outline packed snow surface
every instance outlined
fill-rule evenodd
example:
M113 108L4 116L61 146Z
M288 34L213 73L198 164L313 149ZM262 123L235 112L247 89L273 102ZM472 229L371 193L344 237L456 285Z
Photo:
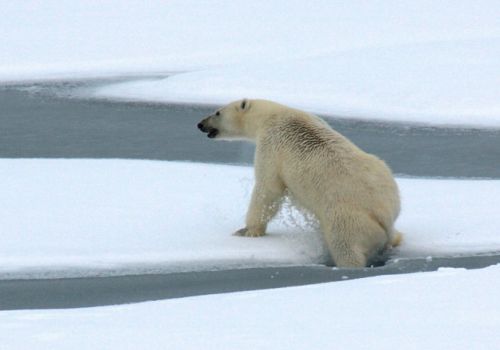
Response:
M3 199L0 203L0 230L3 234L0 249L0 278L32 278L182 271L264 266L316 264L328 262L328 257L320 233L313 219L287 203L268 229L269 235L259 238L236 237L231 234L243 226L253 184L253 171L252 167L149 161L115 160L25 160L3 159L0 163L1 191ZM402 246L393 252L395 257L466 254L500 251L499 216L500 180L401 179L397 180L401 190L403 211L395 226L405 234Z
M4 311L0 313L0 335L3 349L27 350L88 349L271 349L301 350L306 349L414 349L439 350L447 348L459 350L480 349L499 349L500 299L497 294L500 283L500 264L479 270L444 269L434 272L387 276L274 290L233 293L118 306L63 310Z
M166 102L192 102L210 104L224 104L244 97L269 99L317 113L361 119L372 119L384 121L412 122L439 125L489 127L500 127L500 39L450 42L362 49L270 64L257 64L206 70L174 75L164 79L145 80L115 84L97 89L95 96L111 98Z
M347 0L289 1L197 1L193 0L161 1L36 1L3 2L0 26L0 82L11 82L42 79L58 79L134 75L157 75L176 74L166 79L140 82L107 87L94 92L96 96L157 101L223 104L242 97L271 99L315 112L347 117L452 125L500 127L500 3L495 0L396 1Z
M427 0L420 1L404 0L373 1L369 0L314 1L292 0L265 1L227 0L202 1L192 0L150 1L81 1L63 2L56 0L37 0L2 2L2 20L0 24L0 79L4 81L25 79L99 76L103 75L198 70L217 66L238 65L242 63L262 63L317 56L330 53L355 49L437 41L464 40L500 36L499 3L494 0L450 0L438 2Z
M0 25L0 83L37 80L140 75L171 76L107 86L92 92L97 97L158 101L221 104L243 97L271 99L307 110L337 116L433 124L500 127L500 6L497 0L455 1L355 1L194 1L33 1L3 1ZM65 277L322 263L328 258L314 220L287 204L265 237L255 239L230 236L242 226L253 183L252 168L168 162L109 160L4 160L0 160L0 278ZM500 265L479 270L443 269L436 272L391 276L275 290L247 292L86 309L0 312L0 340L2 349L203 349L306 349L393 349L498 349ZM398 179L404 208L396 226L406 235L401 247L394 251L394 257L465 254L500 251L499 180Z

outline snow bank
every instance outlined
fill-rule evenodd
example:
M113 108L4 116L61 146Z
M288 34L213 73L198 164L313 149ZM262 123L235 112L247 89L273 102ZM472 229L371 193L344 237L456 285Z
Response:
M167 102L188 102L216 104L223 104L245 97L271 99L296 107L323 114L364 119L405 122L414 122L438 125L500 127L500 38L469 41L444 42L429 44L396 46L373 49L355 50L340 54L334 53L305 59L269 64L245 65L180 74L161 80L148 80L116 84L97 89L95 96L111 98Z
M0 24L0 82L133 75L164 75L169 72L189 71L163 81L151 81L107 87L96 93L102 97L219 104L244 97L258 97L272 99L317 112L348 117L420 122L435 124L500 127L499 85L500 81L500 22L498 1L492 0L470 1L382 1L350 0L338 1L320 0L313 3L305 1L218 1L202 2L193 0L175 1L65 2L50 0L2 3L2 20Z
M0 336L5 349L112 349L276 349L374 349L494 349L498 348L498 327L500 323L500 300L497 294L500 278L500 264L479 270L443 269L435 272L375 277L357 280L274 290L245 292L142 303L131 305L68 310L10 311L0 313Z
M500 22L497 14L498 4L495 0L469 1L386 1L346 0L334 2L321 0L315 2L278 0L270 2L265 0L249 1L243 0L229 1L219 0L204 2L192 0L152 1L80 1L62 2L57 0L31 1L2 2L2 20L0 24L0 81L85 77L195 70L224 65L258 63L308 57L330 52L359 48L443 40L470 39L500 35Z
M324 263L328 257L315 224L288 206L269 228L270 235L258 239L235 237L230 234L242 227L253 184L252 168L247 167L167 162L116 160L4 160L0 161L0 171L2 200L0 204L0 229L2 237L0 248L0 278L15 278L99 275L217 269L260 266L310 264ZM403 213L396 226L406 234L404 244L396 253L396 257L439 255L500 251L498 206L500 195L500 181L478 181L399 179L403 201Z

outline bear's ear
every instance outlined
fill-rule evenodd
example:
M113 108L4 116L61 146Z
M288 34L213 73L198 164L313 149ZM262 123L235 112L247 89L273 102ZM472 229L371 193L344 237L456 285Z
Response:
M240 105L240 109L243 111L247 111L250 107L250 103L248 99L243 99Z

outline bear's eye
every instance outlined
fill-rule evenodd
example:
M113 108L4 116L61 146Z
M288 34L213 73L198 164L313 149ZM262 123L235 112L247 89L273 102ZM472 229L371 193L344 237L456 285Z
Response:
M218 110L215 115L218 116L220 115L220 112Z

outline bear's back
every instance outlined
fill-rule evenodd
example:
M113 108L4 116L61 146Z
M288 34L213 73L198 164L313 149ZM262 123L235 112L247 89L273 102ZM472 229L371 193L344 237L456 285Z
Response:
M280 175L291 194L302 202L306 207L315 208L318 201L325 201L329 203L334 203L338 201L347 201L351 198L365 198L358 204L370 206L374 204L388 206L388 212L399 206L399 200L397 192L397 186L394 182L391 171L382 160L362 150L319 118L305 113L296 113L293 109L289 114L277 116L268 120L267 132L260 141L260 146L264 146L280 170ZM322 207L327 209L328 205Z

